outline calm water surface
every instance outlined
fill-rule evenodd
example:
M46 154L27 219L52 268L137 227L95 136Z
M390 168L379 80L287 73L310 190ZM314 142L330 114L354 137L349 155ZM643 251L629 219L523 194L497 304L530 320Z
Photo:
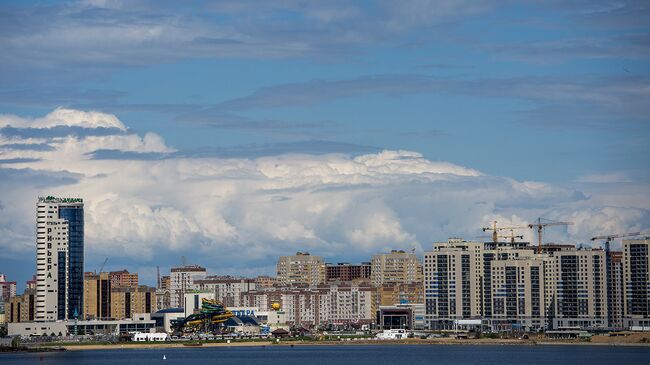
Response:
M345 346L272 346L262 347L143 349L74 351L55 353L38 353L0 354L0 364L88 364L97 365L101 364L138 365L160 364L164 365L181 364L195 364L199 365L214 364L224 365L235 364L287 365L324 364L338 365L343 364L365 365L420 364L452 365L467 364L559 364L563 365L638 364L650 364L650 347L565 346L519 346L425 345L393 345L379 346L347 345ZM163 361L163 354L168 359Z

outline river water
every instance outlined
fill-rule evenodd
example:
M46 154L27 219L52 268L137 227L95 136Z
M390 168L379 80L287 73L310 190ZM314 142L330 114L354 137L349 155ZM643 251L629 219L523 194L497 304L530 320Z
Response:
M357 365L432 364L448 365L473 364L492 364L496 365L523 364L595 365L606 364L650 364L650 347L602 346L549 345L533 346L507 345L349 345L335 346L270 346L263 347L216 347L194 348L141 349L72 351L52 353L22 353L14 354L0 353L0 364L75 364L104 365L194 364L198 365L217 364L221 365L238 364L283 365L327 364L332 365L350 364Z

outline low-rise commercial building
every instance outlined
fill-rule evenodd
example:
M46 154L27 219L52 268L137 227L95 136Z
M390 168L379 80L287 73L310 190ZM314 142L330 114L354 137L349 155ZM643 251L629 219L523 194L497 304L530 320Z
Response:
M116 320L70 320L51 322L30 322L8 323L8 333L11 337L16 335L25 337L30 336L35 336L52 335L56 336L75 335L94 335L98 334L117 335L121 333L150 332L154 331L156 322L150 318L149 314L134 314L130 319Z

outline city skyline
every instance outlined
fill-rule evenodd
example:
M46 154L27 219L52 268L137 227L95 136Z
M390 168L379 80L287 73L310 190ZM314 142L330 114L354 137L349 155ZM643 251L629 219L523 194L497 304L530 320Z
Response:
M154 284L156 268L180 265L182 256L216 274L272 274L276 257L306 251L337 261L360 262L379 252L415 249L420 258L435 242L458 236L474 241L495 220L504 225L523 225L541 217L575 224L545 230L545 242L589 244L592 236L649 230L650 216L649 142L647 8L635 2L563 4L427 1L370 3L289 1L274 5L243 1L181 5L146 1L6 2L0 5L1 45L5 51L0 58L0 269L21 287L35 273L36 229L35 203L39 196L79 197L85 199L85 271L93 271L108 257L107 271L127 269L140 273L142 282ZM526 241L537 242L531 229L521 231Z

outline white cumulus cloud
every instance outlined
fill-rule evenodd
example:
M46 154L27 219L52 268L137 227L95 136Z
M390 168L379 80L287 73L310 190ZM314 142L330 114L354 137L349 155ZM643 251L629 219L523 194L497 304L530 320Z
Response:
M368 260L372 254L391 249L428 250L431 242L458 235L471 239L484 234L480 229L495 220L508 225L522 225L540 216L551 219L575 221L575 226L551 228L545 233L548 240L582 242L597 234L647 229L650 219L648 207L615 206L575 190L547 183L519 181L504 177L490 176L473 169L446 162L433 161L413 151L391 151L355 156L340 154L313 155L293 154L252 158L176 157L160 136L150 133L141 136L128 133L128 128L113 114L58 109L43 118L25 122L21 128L37 128L54 125L116 128L120 132L104 135L42 137L0 136L0 244L5 249L4 258L33 252L34 204L38 195L78 196L85 199L87 257L110 256L115 261L128 258L142 265L169 265L182 255L217 272L221 269L269 272L278 255L305 250L336 260ZM122 156L94 159L96 150L167 154L164 159L146 160ZM48 148L26 149L15 146L29 143L47 144ZM0 121L11 125L24 118L3 116ZM527 240L534 240L533 231L523 230Z

